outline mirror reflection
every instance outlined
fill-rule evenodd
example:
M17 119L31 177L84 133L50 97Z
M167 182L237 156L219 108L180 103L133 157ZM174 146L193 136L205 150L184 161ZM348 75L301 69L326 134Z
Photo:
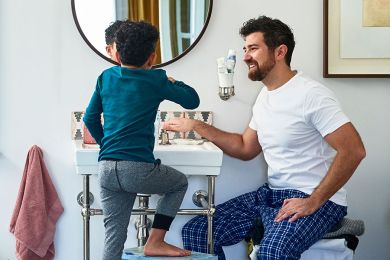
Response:
M100 56L114 64L106 50L105 31L109 25L118 20L132 20L137 21L142 20L150 22L160 30L160 39L156 49L157 55L156 63L155 67L160 67L170 63L180 58L190 51L199 40L204 32L210 18L213 0L72 0L72 8L74 20L79 31L86 43Z

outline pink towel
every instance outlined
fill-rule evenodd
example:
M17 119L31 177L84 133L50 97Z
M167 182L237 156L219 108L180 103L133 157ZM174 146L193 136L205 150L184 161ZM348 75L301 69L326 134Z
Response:
M26 162L22 179L20 186L16 203L10 225L10 232L14 234L16 239L16 253L19 260L50 260L54 258L54 243L55 225L59 217L64 211L48 172L43 160L43 152L38 146L34 145L29 151Z

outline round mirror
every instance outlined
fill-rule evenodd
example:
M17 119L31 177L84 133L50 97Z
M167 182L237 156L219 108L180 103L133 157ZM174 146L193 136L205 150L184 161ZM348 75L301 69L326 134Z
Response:
M213 0L71 0L73 17L78 30L85 41L92 50L107 61L117 65L115 61L111 60L109 56L106 52L105 33L105 29L113 22L119 20L132 20L137 21L141 20L148 21L159 29L160 35L156 50L157 55L156 64L152 67L161 67L171 63L181 58L195 46L202 36L208 24L212 10Z

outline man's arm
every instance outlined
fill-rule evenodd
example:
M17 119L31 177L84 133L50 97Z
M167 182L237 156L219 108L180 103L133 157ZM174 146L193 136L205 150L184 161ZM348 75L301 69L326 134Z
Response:
M350 178L366 154L364 146L358 133L351 123L346 123L333 132L325 136L325 140L337 151L336 155L327 174L321 182L309 197L304 199L286 199L275 220L278 221L291 217L288 221L292 222L302 217L312 214L318 209L338 191Z
M242 160L248 160L252 159L260 153L262 149L258 141L257 132L251 128L247 128L243 134L229 133L207 124L201 121L185 118L178 119L173 119L169 121L164 123L164 129L172 131L187 132L194 129L198 134L212 142L216 145L225 153L233 157L238 158Z

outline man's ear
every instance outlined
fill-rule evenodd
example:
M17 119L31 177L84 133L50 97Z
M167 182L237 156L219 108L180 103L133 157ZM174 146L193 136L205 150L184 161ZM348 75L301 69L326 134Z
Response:
M279 46L275 49L275 59L278 60L284 60L286 53L287 55L288 47L284 44L283 44Z

